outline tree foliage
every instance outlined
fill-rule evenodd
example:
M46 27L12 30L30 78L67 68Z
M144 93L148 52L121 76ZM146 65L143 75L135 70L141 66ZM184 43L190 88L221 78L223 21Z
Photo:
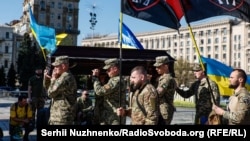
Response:
M3 65L0 69L0 86L6 86L6 81L5 74L4 67Z
M28 33L25 33L24 36L23 41L22 41L19 49L17 65L18 65L18 69L17 70L19 77L19 82L21 86L20 89L23 90L27 90L28 85L28 81L31 76L34 75L35 69L35 68L39 66L43 68L45 68L45 60L42 54L42 52L40 48L35 45L37 44L32 45L32 41Z
M8 86L13 87L15 87L16 77L16 72L14 68L14 64L12 62L8 72L7 77L7 82Z
M186 85L184 86L189 86L191 82L192 82L196 79L195 78L192 72L192 68L191 63L190 63L186 61L181 58L182 59L177 59L177 62L175 64L175 73L177 82L179 86L182 84Z

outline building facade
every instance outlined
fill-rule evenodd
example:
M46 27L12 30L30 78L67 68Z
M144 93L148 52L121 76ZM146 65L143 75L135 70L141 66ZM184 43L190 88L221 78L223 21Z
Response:
M63 43L66 45L70 45L75 46L77 45L77 36L81 33L78 29L79 9L79 1L81 0L24 0L23 7L23 14L21 20L21 22L30 33L29 22L29 5L31 6L33 14L38 24L41 25L48 26L52 28L55 28L56 32L57 35L63 33L64 33L68 34L67 38L67 42Z
M198 53L206 57L213 58L224 63L229 66L236 68L241 68L245 70L250 75L250 24L246 22L234 19L226 19L221 21L215 21L208 23L196 25L192 25L190 33L189 27L182 27L177 31L172 29L160 30L162 31L148 32L140 33L136 34L137 39L139 40L145 49L158 50L166 50L170 55L176 59L180 59L181 58L191 63L195 63L198 59ZM101 38L83 39L82 42L82 46L88 46L92 44L97 47L99 46L106 47L110 47L119 48L118 36L116 35ZM199 50L196 49L196 44Z
M4 25L0 25L0 65L1 69L3 66L5 74L7 74L11 65L11 63L15 63L13 61L14 52L13 51L14 44L14 40L13 37L14 37L13 28L9 26Z

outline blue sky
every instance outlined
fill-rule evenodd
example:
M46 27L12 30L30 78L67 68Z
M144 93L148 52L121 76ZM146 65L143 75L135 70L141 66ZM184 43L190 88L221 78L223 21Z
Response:
M81 40L88 35L92 35L92 31L90 28L91 25L89 21L90 19L90 12L93 12L92 6L95 5L95 12L97 16L97 23L95 27L94 33L103 34L111 34L116 33L117 35L118 29L118 22L120 14L120 0L80 0L79 9L79 23L78 27L81 32L81 33L78 37L78 45L80 45ZM3 0L1 1L0 10L0 24L8 23L13 20L18 19L22 16L22 6L23 0ZM124 14L123 15L123 22L130 28L133 33L145 32L150 31L154 31L168 28L159 25L131 17ZM184 27L186 25L184 20L182 20L181 23Z

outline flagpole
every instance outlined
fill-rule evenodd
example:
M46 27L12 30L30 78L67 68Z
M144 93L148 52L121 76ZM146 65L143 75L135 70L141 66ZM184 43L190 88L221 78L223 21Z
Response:
M202 67L202 70L205 71L205 68L201 58L200 52L196 41L191 27L188 19L186 15L185 16L185 11L186 11L183 5L183 4L182 0L179 0L181 4L182 9L184 14L184 17L188 26L190 34L191 34L192 42L194 43L198 57L200 63ZM206 82L207 80L209 90L212 97L212 99L215 105L217 105L216 102L214 95L213 94L213 90L212 92L211 86L209 82L208 77L206 77Z
M119 28L120 26L119 30L120 34L119 35L120 44L119 59L119 63L120 61L119 65L121 66L119 66L120 70L119 76L120 78L120 82L121 82L122 78L122 29L123 25L122 27L123 19L122 7L122 3L123 1L121 0L120 9L120 13ZM122 105L121 103L122 99L122 95L121 97L122 92L122 88L121 83L120 83L119 82L120 87L119 85L119 107L123 106ZM119 120L120 126L121 124L122 119L120 115Z

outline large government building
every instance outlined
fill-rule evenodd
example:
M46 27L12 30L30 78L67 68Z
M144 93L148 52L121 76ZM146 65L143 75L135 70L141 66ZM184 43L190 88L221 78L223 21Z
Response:
M239 20L229 18L202 24L191 25L191 31L188 26L179 28L179 33L177 30L169 29L159 31L139 33L135 33L136 37L141 43L145 49L156 50L165 50L172 56L177 59L181 58L191 63L195 63L198 59L196 50L195 43L199 49L200 54L206 57L213 58L224 63L229 66L236 68L241 68L245 70L250 75L250 24L246 22ZM100 46L104 47L119 48L118 37L116 34L111 36L85 39L82 40L82 46L88 46L92 45L96 47Z

